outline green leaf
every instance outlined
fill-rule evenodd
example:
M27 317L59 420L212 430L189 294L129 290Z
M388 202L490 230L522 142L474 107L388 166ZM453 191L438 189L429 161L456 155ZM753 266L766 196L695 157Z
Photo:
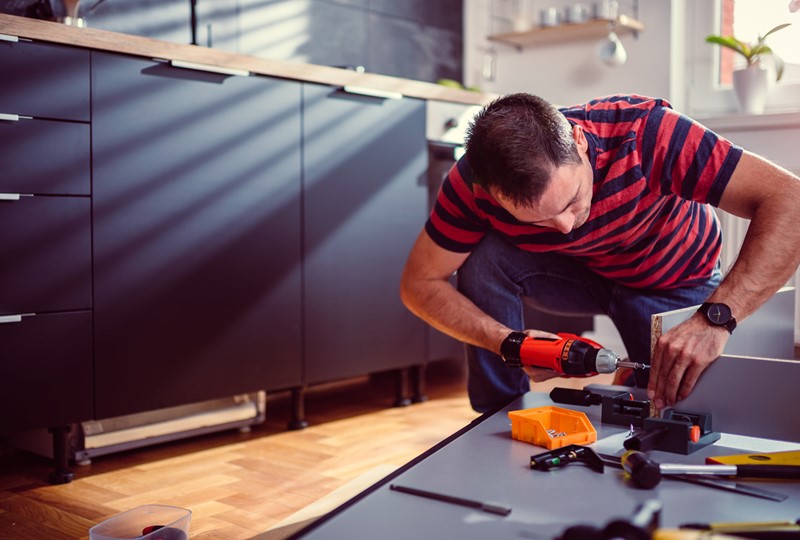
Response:
M744 51L742 47L744 44L731 36L724 36L710 35L706 37L706 42L719 45L725 47L729 48L747 57L747 53Z
M791 23L785 23L777 26L768 31L760 40L763 41L768 36L773 33L786 27L791 26Z

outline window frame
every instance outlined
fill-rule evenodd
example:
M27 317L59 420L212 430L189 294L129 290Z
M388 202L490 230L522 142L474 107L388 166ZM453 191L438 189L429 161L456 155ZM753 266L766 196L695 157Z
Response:
M720 67L719 46L706 43L704 38L711 33L719 33L720 29L722 0L706 1L698 1L691 2L687 12L687 38L691 40L692 45L686 48L686 63L689 67L690 83L687 90L687 99L689 107L693 114L712 115L736 113L739 111L737 98L732 87L720 87L717 80ZM800 82L793 83L781 82L771 84L765 113L800 110Z

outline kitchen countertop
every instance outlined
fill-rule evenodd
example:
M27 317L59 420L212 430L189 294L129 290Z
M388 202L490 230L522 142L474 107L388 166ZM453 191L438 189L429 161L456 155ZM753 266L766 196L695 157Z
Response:
M258 74L306 82L338 86L350 85L401 93L409 97L473 105L482 105L494 99L494 95L468 91L425 82L371 73L361 73L350 70L319 65L263 58L194 45L173 43L154 39L91 28L80 28L58 23L4 14L0 14L0 34L33 40L166 60L176 60L249 71Z

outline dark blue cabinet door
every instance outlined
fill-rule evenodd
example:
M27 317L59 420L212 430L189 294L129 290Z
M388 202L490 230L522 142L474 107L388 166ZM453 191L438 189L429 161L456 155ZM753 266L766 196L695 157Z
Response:
M0 251L3 255L0 259L0 314L36 313L90 309L92 305L91 294L91 258L90 203L87 197L54 197L22 196L17 200L0 200ZM91 359L88 355L84 360L89 364Z
M425 117L425 102L412 99L381 100L344 94L329 87L306 85L304 89L304 238L305 294L304 302L306 382L310 384L424 363L425 328L422 322L405 309L399 298L399 282L405 259L425 220L427 211Z
M92 66L96 409L98 419L259 390L283 388L300 384L300 84L261 77L222 76L172 67L164 63L94 52Z
M90 125L85 123L20 118L15 121L0 121L0 188L0 192L10 192L30 194L90 195Z
M62 46L40 43L0 41L0 73L2 73L2 90L0 90L0 113L20 115L42 118L89 121L90 112L89 101L89 91L90 55L89 51Z
M3 389L0 395L0 434L73 423L91 419L93 402L91 353L92 343L92 311L77 311L68 313L53 313L30 315L15 318L0 315L0 377Z

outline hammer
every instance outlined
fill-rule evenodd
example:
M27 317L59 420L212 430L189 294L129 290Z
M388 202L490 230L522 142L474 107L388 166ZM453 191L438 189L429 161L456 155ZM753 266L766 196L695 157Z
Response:
M670 464L660 464L642 452L634 450L630 450L623 455L621 460L623 468L635 484L646 489L651 489L659 484L662 476L669 475L713 475L756 478L787 479L800 479L800 465L702 465Z

